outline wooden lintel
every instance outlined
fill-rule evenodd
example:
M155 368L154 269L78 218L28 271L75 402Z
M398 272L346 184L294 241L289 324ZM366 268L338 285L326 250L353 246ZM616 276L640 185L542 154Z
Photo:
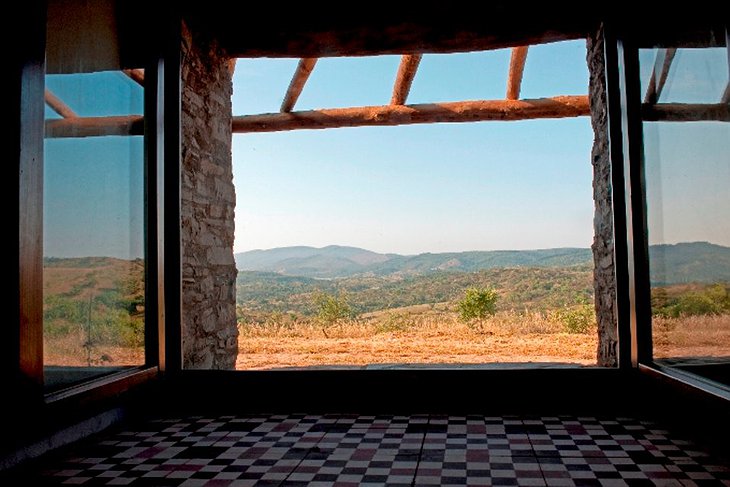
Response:
M291 112L293 109L303 89L305 84L309 77L317 62L318 58L301 58L286 93L281 106L281 112Z
M422 57L422 54L413 54L411 55L403 55L401 59L394 84L392 96L390 103L392 105L403 105L405 104Z
M506 100L517 100L519 97L525 64L529 46L519 46L512 49L509 68L506 93Z
M656 51L657 53L645 96L644 103L657 103L662 92L668 76L671 65L676 54L677 48L667 48Z
M64 118L75 118L79 116L76 113L58 97L48 89L46 87L45 91L44 96L45 103L55 112L59 115Z
M368 106L361 107L332 109L240 116L233 117L232 129L234 133L268 132L285 131L300 129L320 129L363 126L385 126L430 123L444 123L490 121L510 121L536 119L577 117L589 115L589 103L587 95L581 95L527 100L514 100L468 101L432 104Z
M131 115L129 116L87 117L57 119L59 120L46 120L45 125L45 134L46 138L67 138L105 136L118 135L123 136L144 134L144 117L139 115Z
M144 86L145 74L144 69L124 69L123 72L131 79L138 83L139 85Z
M654 104L644 103L642 107L642 118L646 121L683 122L717 121L724 122L730 122L730 107L727 103L709 104L693 104L671 103Z

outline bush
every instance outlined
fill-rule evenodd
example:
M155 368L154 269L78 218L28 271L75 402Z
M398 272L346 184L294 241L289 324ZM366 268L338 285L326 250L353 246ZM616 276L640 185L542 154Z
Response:
M571 333L586 333L596 328L596 318L593 304L581 304L576 306L562 308L556 312L556 318L563 326L566 332Z
M665 288L658 288L652 289L652 315L667 318L675 318L691 316L717 315L730 312L730 294L725 284L714 284L698 290L692 290L673 295Z
M496 313L496 304L498 297L497 292L491 288L470 288L466 290L465 295L457 304L460 318L471 327L476 325L480 328L486 318Z
M346 297L338 294L336 295L323 292L318 292L314 297L314 303L316 307L318 320L322 326L326 336L326 328L334 325L343 320L348 319L353 317L353 313L351 308L347 301Z

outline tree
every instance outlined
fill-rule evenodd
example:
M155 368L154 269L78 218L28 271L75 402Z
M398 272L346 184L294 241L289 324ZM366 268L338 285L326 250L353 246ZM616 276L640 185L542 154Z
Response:
M320 291L314 295L314 303L317 309L317 317L323 328L323 332L327 337L326 329L336 324L341 321L352 317L352 310L345 297L338 294L332 294Z
M496 304L498 297L496 290L489 288L468 288L465 293L465 296L457 303L460 317L463 321L472 326L476 323L481 328L483 321L488 317L496 314Z

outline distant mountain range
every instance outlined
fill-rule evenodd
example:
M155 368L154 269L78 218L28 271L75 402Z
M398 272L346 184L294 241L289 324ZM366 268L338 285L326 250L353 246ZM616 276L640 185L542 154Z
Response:
M332 245L324 248L302 247L288 247L265 250L256 250L235 254L238 270L269 272L278 273L284 275L317 278L336 278L360 275L373 275L378 276L396 274L418 275L438 271L456 271L469 272L493 268L516 267L560 267L589 263L592 258L590 249L570 248L516 251L476 251L445 253L425 253L411 256L396 254L382 254L359 248Z
M473 251L441 253L425 253L416 255L382 254L359 248L333 245L321 248L302 246L257 250L235 254L236 263L239 270L277 273L281 275L326 279L364 275L381 276L398 274L407 275L421 275L441 271L471 272L496 268L527 267L561 267L592 264L592 250L585 248L564 248L528 250ZM705 282L730 281L730 248L705 242L693 242L650 246L651 263L651 281L656 284L672 284L690 282Z

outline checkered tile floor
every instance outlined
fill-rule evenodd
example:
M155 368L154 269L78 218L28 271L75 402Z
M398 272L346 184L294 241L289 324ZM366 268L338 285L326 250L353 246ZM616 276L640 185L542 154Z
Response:
M589 486L650 485L673 486L730 485L730 467L688 442L675 437L653 424L630 419L579 417L550 417L534 418L467 416L346 416L275 415L247 417L194 417L151 421L136 428L113 434L90 445L79 447L73 456L57 461L41 472L39 480L27 479L27 485L239 486L472 486L495 485L554 486Z

